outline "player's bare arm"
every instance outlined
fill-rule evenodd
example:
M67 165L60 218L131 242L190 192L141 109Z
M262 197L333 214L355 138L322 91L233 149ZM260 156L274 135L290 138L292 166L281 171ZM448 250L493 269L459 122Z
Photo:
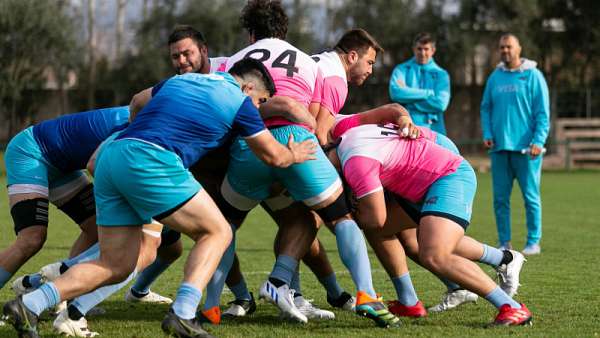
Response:
M264 132L252 137L246 138L246 141L250 148L256 155L260 159L267 164L272 166L285 168L293 164L315 159L316 145L313 141L308 140L298 143L293 141L293 137L291 134L290 136L287 147L286 147L281 144L268 132Z
M293 122L302 124L307 126L314 130L316 127L316 122L314 118L305 107L292 98L285 96L275 96L260 105L259 111L263 119L271 118L277 116L285 118Z
M129 107L130 111L130 115L129 122L133 121L137 113L149 102L152 97L152 86L134 95L131 101Z
M396 103L388 104L360 113L360 124L379 124L392 123L397 125L401 131L401 136L404 137L417 138L420 134L419 130L412 120L408 111L402 106Z

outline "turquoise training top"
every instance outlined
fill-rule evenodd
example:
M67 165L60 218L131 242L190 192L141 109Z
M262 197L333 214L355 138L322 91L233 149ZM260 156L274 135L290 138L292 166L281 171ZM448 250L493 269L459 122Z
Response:
M450 99L450 81L448 73L434 62L432 57L429 62L423 65L417 63L414 57L409 60L396 66L393 70L389 85L389 94L392 101L402 104L412 115L417 114L423 114L427 115L427 119L436 122L448 106ZM399 80L407 86L400 86Z
M489 77L487 81L480 109L482 131L484 140L493 140L494 144L492 151L520 151L534 144L541 147L545 144L549 130L549 98L548 87L543 75L536 67L536 62L523 58L521 66L517 69L510 70L500 63Z

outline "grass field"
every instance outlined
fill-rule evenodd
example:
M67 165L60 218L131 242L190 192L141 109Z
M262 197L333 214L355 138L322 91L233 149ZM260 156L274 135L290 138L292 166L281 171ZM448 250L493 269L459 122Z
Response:
M238 322L226 322L217 327L209 327L210 332L219 337L385 337L419 336L426 337L487 337L496 336L525 337L600 337L600 269L597 264L600 250L600 172L548 172L543 175L542 191L543 197L544 236L542 241L543 255L530 258L523 268L518 300L526 303L534 315L534 325L530 327L506 328L484 328L496 314L495 308L483 300L446 313L432 315L420 320L402 320L402 327L390 330L376 328L370 321L348 313L336 311L337 320L329 322L311 322L306 325L283 323L277 318L277 310L269 304L260 304L255 314ZM107 314L89 318L91 328L101 333L102 337L163 337L160 325L167 306L136 306L123 302L123 291L103 303ZM238 251L248 284L256 295L259 286L265 279L273 264L272 243L275 227L261 209L253 213L238 235ZM48 241L44 249L17 273L36 272L41 266L64 257L77 234L77 227L57 210L52 208ZM481 174L471 227L468 234L484 242L495 244L496 240L491 201L491 179L489 174ZM443 285L428 272L411 264L411 275L420 298L427 306L436 303L444 291ZM5 248L14 238L7 202L5 180L3 175L0 179L0 248ZM335 241L329 232L322 231L319 236L325 245L340 282L348 290L354 292L350 277L343 267L336 252ZM525 237L524 212L518 187L513 197L513 244L519 249L523 247ZM152 290L173 297L182 275L183 258L156 282ZM318 305L327 308L324 290L304 265L301 271L303 293ZM396 298L393 287L383 269L372 255L373 275L376 290L389 300ZM44 337L52 337L51 320L40 324L40 331ZM0 300L4 302L13 296L8 285L0 291ZM15 334L6 327L0 327L0 337L11 337ZM226 293L223 298L223 304L232 299L232 294ZM186 240L186 247L190 248L190 242Z

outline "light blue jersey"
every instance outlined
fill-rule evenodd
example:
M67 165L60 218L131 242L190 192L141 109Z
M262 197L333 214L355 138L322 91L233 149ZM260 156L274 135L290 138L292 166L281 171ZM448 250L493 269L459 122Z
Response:
M520 151L534 144L541 147L545 144L549 129L549 100L548 87L542 73L537 69L534 61L523 59L522 66L512 71L504 67L502 63L498 65L487 81L480 109L483 140L493 140L494 144L492 151Z
M409 60L395 67L392 73L389 86L389 94L392 101L403 105L409 112L416 125L428 127L437 132L442 134L446 133L443 121L443 113L446 109L449 103L450 97L450 81L448 73L436 64L432 58L427 64L422 65L417 63L414 57Z

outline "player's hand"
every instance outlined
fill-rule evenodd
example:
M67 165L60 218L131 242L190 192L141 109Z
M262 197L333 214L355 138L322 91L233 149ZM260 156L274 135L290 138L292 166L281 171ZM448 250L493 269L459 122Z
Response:
M311 140L306 140L300 143L294 142L294 138L292 134L290 134L288 141L287 147L292 153L294 159L294 163L301 163L308 160L316 160L315 152L316 153L317 144Z
M538 156L543 152L543 148L538 146L534 144L533 143L530 147L530 151L529 152L532 158L534 158Z
M483 144L486 149L491 149L494 145L494 143L492 139L487 139L483 141Z
M415 139L419 137L420 133L420 132L419 128L415 125L414 124L412 120L409 116L402 116L398 119L397 123L400 131L399 135L403 138L408 138Z

